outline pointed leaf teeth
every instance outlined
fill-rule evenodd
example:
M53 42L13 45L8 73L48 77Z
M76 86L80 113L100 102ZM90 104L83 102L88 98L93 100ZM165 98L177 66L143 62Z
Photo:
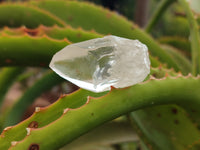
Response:
M157 79L153 76L151 74L149 80L154 80Z
M64 38L64 41L69 44L71 44L73 43L66 38Z
M188 73L187 77L189 78L194 76L190 73Z
M67 94L61 94L59 98L60 99L61 99L67 96Z
M72 109L68 108L65 108L67 109L64 109L63 114L65 114Z
M87 96L87 99L86 104L89 104L90 100L91 102L92 97L91 96Z
M16 141L12 141L11 144L12 146L16 146L18 142Z
M83 28L79 26L77 29L79 30L83 30Z
M38 26L39 27L35 29L43 30L51 28L51 27L45 26L42 24ZM53 25L55 26L52 26L53 29L55 27L56 29L57 25Z
M45 38L50 38L45 34L43 34L42 37Z
M7 131L11 129L13 127L11 126L7 127L3 130L6 131Z
M31 132L31 128L26 128L27 134L27 136L29 136Z
M61 28L61 27L56 24L55 24L51 27L53 28L58 28L56 29ZM42 25L45 27L46 28L46 26ZM51 28L49 27L47 27L47 28ZM68 25L67 24L67 26L68 26Z
M169 75L167 71L165 74L165 77L169 77Z
M6 136L4 135L5 133L6 132L14 127L10 126L8 127L6 127L2 132L0 135L1 138L2 136L2 138Z
M37 113L41 111L41 108L39 107L35 107L35 113Z
M96 30L94 29L92 29L91 32L97 34Z
M183 77L183 76L182 72L178 72L177 77Z
M158 68L160 71L163 67L162 63L161 65L160 63Z
M65 27L68 29L75 29L70 25L69 24ZM78 29L82 30L82 27L78 27L77 29L80 30ZM60 27L59 27L60 29L62 28Z

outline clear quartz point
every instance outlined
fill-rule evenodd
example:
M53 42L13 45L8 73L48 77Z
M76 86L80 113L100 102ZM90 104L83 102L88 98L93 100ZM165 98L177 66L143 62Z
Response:
M82 88L95 92L101 92L109 90L112 85L116 88L122 88L136 84L143 81L150 72L150 63L148 51L148 47L137 40L132 40L115 36L106 36L104 37L90 40L74 44L67 46L60 51L55 54L52 59L50 64L50 68L55 71L58 75Z

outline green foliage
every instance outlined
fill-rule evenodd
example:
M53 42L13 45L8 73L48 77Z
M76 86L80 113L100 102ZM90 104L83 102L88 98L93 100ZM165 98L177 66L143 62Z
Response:
M164 50L159 46L157 42L152 39L152 38L140 29L138 27L121 16L107 10L103 10L103 8L98 7L94 7L94 6L90 4L73 1L58 1L50 0L44 1L46 0L42 1L32 1L31 5L32 4L35 5L50 12L64 20L67 23L74 27L80 27L80 26L84 29L89 30L93 29L98 32L104 34L111 34L129 38L132 39L138 39L142 42L146 44L149 48L153 56L158 56L159 54L160 61L165 62L171 67L173 67L177 70L178 70L178 66L176 64ZM65 12L64 16L63 12Z
M167 6L166 10L167 8L166 12L163 12L163 14L161 18L157 18L159 19L154 23L158 23L153 26L152 29L152 34L157 37L164 36L162 35L169 36L176 36L178 35L182 37L188 37L189 35L189 26L188 21L185 17L184 9L177 3L174 2L169 8ZM170 3L168 2L171 1L176 1L174 0L165 0L166 4ZM164 0L161 0L161 2L162 4ZM179 25L179 27L175 27L178 25ZM151 23L153 21L149 22ZM151 24L149 24L150 27ZM160 13L158 16L159 17Z
M38 8L33 7L21 4L3 4L5 5L0 5L0 15L1 13L0 22L0 26L2 27L6 26L15 27L21 26L23 24L30 28L33 28L38 26L41 24L49 26L51 26L55 24L57 24L60 26L65 26L65 24L63 21L49 13L45 11ZM33 18L37 18L38 19L33 19Z
M180 50L181 50L181 52L185 54L185 55L191 59L191 45L189 41L185 38L180 37L176 37L172 36L173 37L163 37L159 38L159 41L160 43L170 45Z
M0 8L0 64L3 68L0 71L0 106L3 107L6 102L5 98L11 86L16 82L20 75L26 78L23 72L28 66L37 67L42 67L45 73L30 86L25 91L22 96L9 106L9 109L0 108L0 129L3 130L0 136L0 149L5 150L47 150L57 150L84 134L104 123L108 122L121 116L128 114L122 126L130 128L131 124L139 138L134 142L137 143L140 141L142 150L167 150L171 149L176 150L182 150L186 149L199 150L200 146L199 140L200 136L199 128L200 124L199 116L200 98L199 92L200 88L200 79L198 75L200 63L199 62L199 36L198 25L187 3L183 0L178 0L177 8L186 11L187 19L183 17L184 23L180 22L168 28L167 31L168 35L174 35L174 31L182 31L181 27L190 31L192 41L191 42L184 37L159 37L157 41L150 35L123 17L113 12L86 2L55 0L32 1L24 3L1 3ZM59 99L54 103L46 107L36 107L33 115L21 122L20 121L27 108L43 93L55 86L64 82L60 77L47 69L49 63L53 55L62 48L69 44L100 37L111 34L132 39L138 39L147 45L150 53L151 66L151 73L142 83L122 89L118 89L112 88L110 92L96 93L81 89L68 95L61 95ZM147 31L151 31L153 35L155 35L153 27L159 20L161 16L170 13L165 11L174 2L171 0L163 0L148 26ZM118 146L120 150L135 150L137 145L128 141L122 141L127 142ZM106 136L107 130L105 125L104 128L106 133L102 133L102 137ZM107 146L112 145L112 141L107 140ZM173 22L173 18L167 18L169 22ZM115 136L113 132L109 132L110 136ZM117 125L115 120L112 127ZM186 22L189 22L190 28L189 27ZM183 36L188 36L188 32ZM192 71L194 76L190 74Z
M187 115L187 114L184 110L179 107L175 105L164 105L166 106L161 105L163 106L155 106L151 108L146 108L143 110L139 110L131 113L130 116L132 120L133 125L136 126L140 126L137 128L141 129L140 137L142 137L144 141L147 145L151 145L150 149L157 150L167 150L171 149L178 150L182 150L186 148L189 149L199 149L200 145L199 141L200 133L199 131L190 120ZM186 136L184 135L190 135L190 139Z
M44 66L48 66L49 61L50 63L51 58L55 52L56 52L69 44L69 42L65 40L57 40L46 37L37 37L37 38L26 35L20 36L10 36L4 35L0 37L0 49L1 53L0 58L0 66L16 65L27 66L39 66L43 67Z
M111 92L104 96L99 98L93 98L89 97L85 105L76 109L72 109L67 106L60 118L54 121L54 122L43 128L35 129L27 129L29 130L26 137L22 142L16 143L17 144L10 149L20 149L24 148L26 149L33 143L40 143L41 149L49 148L53 149L57 149L79 136L91 129L105 122L113 119L129 112L135 110L151 105L156 105L167 104L172 103L183 104L187 105L192 103L199 106L199 93L198 93L200 86L199 79L190 78L186 78L180 77L175 80L169 78L161 80L152 80L148 82L127 88L122 90L113 89ZM191 138L190 144L199 139L200 135L196 134L192 140ZM43 140L49 136L54 137L53 141L54 140L58 142L55 143L53 145L51 140ZM58 129L64 132L59 134L53 129ZM61 99L64 99L74 95L72 94L65 97ZM145 90L146 96L142 94ZM193 128L195 129L190 131L197 131L197 129ZM73 100L77 100L75 96ZM185 87L183 90L183 84ZM190 101L187 101L189 97ZM173 98L171 97L173 94ZM84 119L87 118L87 120Z

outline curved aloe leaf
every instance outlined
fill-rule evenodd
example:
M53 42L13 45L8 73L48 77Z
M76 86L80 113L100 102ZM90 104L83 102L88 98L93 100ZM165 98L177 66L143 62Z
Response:
M167 44L172 46L180 50L189 58L191 58L191 53L190 55L191 51L191 46L190 42L186 39L181 37L162 37L158 39L159 42L163 44Z
M27 66L39 66L43 67L48 65L52 57L56 52L64 47L70 43L66 40L54 40L47 37L31 37L27 35L23 36L11 36L3 35L5 36L0 36L0 66L16 65Z
M94 97L98 97L106 94L105 93L94 93L81 89L76 92L72 93L74 94L67 95L67 100L65 100L66 96L62 96L60 100L56 101L54 104L47 107L49 109L43 108L36 108L36 110L34 114L29 118L26 120L15 126L6 128L1 134L0 139L0 149L8 149L10 146L12 141L17 141L21 140L25 137L26 133L26 128L30 127L35 128L33 127L38 128L43 127L54 121L59 118L62 114L64 109L67 107L71 108L75 108L79 107L84 104L87 100L87 96L90 95Z
M185 75L191 72L192 65L190 61L189 61L187 57L186 57L182 54L175 48L168 45L162 45L162 46L171 56L176 62L178 64L179 68L181 68L183 74Z
M30 1L29 3L39 7L39 8L44 9L59 17L65 21L65 22L73 27L77 27L81 26L84 29L89 30L94 29L98 32L103 34L107 34L109 33L115 35L124 37L132 39L138 39L142 42L146 44L150 50L151 54L154 56L158 56L160 61L162 62L166 62L170 67L174 67L178 72L179 69L177 65L171 57L160 47L158 43L153 40L154 39L145 33L145 32L138 28L138 27L121 16L117 15L117 14L91 4L87 3L72 1L67 1L59 0L61 1L49 0L46 0L42 1ZM65 12L65 15L63 15L63 12Z
M154 26L155 25L166 10L174 1L175 3L175 0L160 0L162 1L158 4L158 8L156 8L156 10L148 23L145 30L148 32L150 32Z
M75 140L71 143L62 148L61 150L80 150L78 149L85 150L92 149L92 146L115 145L114 144L129 142L135 142L139 141L139 139L137 135L133 130L129 122L114 120L114 121L107 123L84 135Z
M187 112L180 108L175 105L166 105L164 106L156 106L149 108L147 108L133 112L130 115L131 121L133 122L133 126L137 129L140 137L149 148L155 150L185 150L183 149L197 150L200 148L200 144L199 140L200 134L199 130L196 127L190 120L187 115Z
M60 50L66 46L71 43L66 39L62 40L57 40L50 38L46 35L33 37L28 35L16 36L7 35L3 34L0 38L0 66L14 66L18 65L23 66L36 66L47 67L52 57L56 52ZM160 63L158 60L153 57L150 56L151 62L152 67L157 67ZM89 38L92 36L89 36L85 38ZM68 37L68 34L64 36ZM78 39L81 40L83 39Z
M63 115L58 119L43 128L33 129L28 128L27 130L28 132L26 137L20 142L12 142L13 146L9 150L27 149L31 147L39 147L41 150L46 149L57 149L81 135L87 132L97 126L105 122L113 119L129 112L135 110L146 107L152 105L169 104L173 104L190 105L194 105L194 107L198 108L200 104L199 98L200 82L199 78L187 77L179 77L175 79L173 78L165 78L162 80L151 80L144 83L120 90L114 89L109 93L102 97L96 98L88 97L87 103L83 106L77 109L71 109L68 107L65 109ZM192 142L199 140L200 136L198 135L193 138ZM55 137L50 140L49 141L48 137ZM63 131L58 133L56 129ZM63 100L68 97L64 97L63 96ZM72 94L68 96L69 97L74 95ZM6 131L9 132L9 129Z
M17 68L11 67L6 68L7 67L0 69L0 85L1 89L0 92L0 131L2 131L3 127L3 123L5 118L7 114L8 109L3 108L2 105L3 102L6 94L7 94L7 92L13 83L17 80L19 76L23 71L25 69L21 68Z
M185 11L187 16L190 27L190 39L191 43L192 57L192 69L193 75L196 75L200 73L200 35L197 22L196 21L190 8L189 9L189 5L186 0L179 0L177 1L181 4Z
M5 129L1 135L0 138L0 143L3 143L0 145L0 149L8 149L9 146L12 141L18 141L22 139L26 134L26 130L24 130L28 127L39 127L39 128L43 127L56 120L62 113L64 108L68 107L71 108L75 108L79 107L85 103L88 95L95 97L99 97L100 96L105 95L105 93L98 93L100 94L90 92L82 89L81 89L76 92L67 96L67 100L62 100L62 98L49 107L48 107L44 109L36 108L36 111L31 117L17 125L10 128ZM157 68L151 68L151 73L154 77L159 78L163 78L163 76L168 75L177 76L173 69L165 69L161 67Z
M8 126L14 125L20 121L22 115L29 105L31 105L37 97L41 95L44 91L46 91L50 89L54 86L62 82L65 79L60 78L58 75L53 72L49 72L51 73L46 73L43 77L34 83L34 85L29 88L22 96L22 97L17 100L17 102L12 108L10 112L9 111L5 121L4 126L4 128Z
M40 25L41 24L49 26L52 26L56 24L60 26L65 26L65 23L61 20L55 16L48 12L44 10L38 9L40 8L32 7L27 5L21 4L23 3L17 4L10 3L12 4L4 4L4 3L0 5L0 27L6 26L17 27L24 25L25 25L30 28L34 28Z
M5 95L7 92L9 88L12 84L22 72L23 70L23 68L16 68L11 67L7 68L3 68L0 72L0 88L1 86L0 95L0 107L4 99Z
M64 40L62 39L66 38L70 41L74 43L83 41L95 38L103 37L104 36L100 34L93 31L86 31L80 28L76 29L72 28L73 27L68 26L64 28L62 28L56 25L52 27L49 27L41 25L38 28L32 29L27 28L23 26L19 28L12 28L6 27L0 31L0 34L5 34L3 33L10 35L22 35L27 34L31 36L40 36L47 35L47 36L52 38L55 39Z

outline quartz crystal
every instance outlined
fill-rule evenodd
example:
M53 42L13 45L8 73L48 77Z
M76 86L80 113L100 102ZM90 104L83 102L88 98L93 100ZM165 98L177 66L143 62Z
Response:
M132 40L115 36L106 36L104 37L90 40L74 44L67 46L53 56L52 60L50 64L50 68L55 71L58 75L82 88L95 92L101 92L109 90L112 85L116 88L121 88L133 85L143 81L150 72L150 64L148 51L147 46L143 44L137 40Z

